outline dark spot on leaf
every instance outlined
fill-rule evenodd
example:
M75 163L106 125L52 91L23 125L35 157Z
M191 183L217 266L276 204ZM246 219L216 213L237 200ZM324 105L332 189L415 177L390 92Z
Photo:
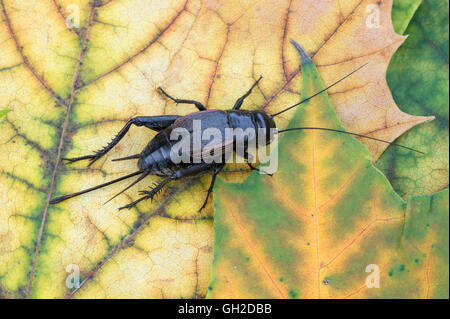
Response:
M294 290L290 290L289 292L289 296L292 298L296 298L298 297L298 293Z

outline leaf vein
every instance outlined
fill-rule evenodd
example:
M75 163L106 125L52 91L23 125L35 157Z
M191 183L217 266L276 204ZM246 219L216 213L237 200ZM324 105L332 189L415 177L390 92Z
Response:
M56 95L56 94L44 80L44 79L39 76L34 68L30 63L27 57L23 53L22 47L19 43L17 36L12 27L12 23L8 14L5 7L4 0L0 0L0 4L2 8L2 12L6 23L8 32L10 35L13 41L17 51L22 59L23 63L33 76L48 93L60 103L64 105L64 100L60 97Z

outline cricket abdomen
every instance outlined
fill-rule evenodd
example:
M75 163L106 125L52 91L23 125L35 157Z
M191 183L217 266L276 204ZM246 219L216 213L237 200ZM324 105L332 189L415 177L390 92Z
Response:
M172 128L168 127L157 134L149 143L144 149L140 155L138 162L138 166L140 170L145 170L150 171L150 174L161 176L171 176L175 171L179 169L179 165L172 162L170 154L173 145L169 138L171 129Z

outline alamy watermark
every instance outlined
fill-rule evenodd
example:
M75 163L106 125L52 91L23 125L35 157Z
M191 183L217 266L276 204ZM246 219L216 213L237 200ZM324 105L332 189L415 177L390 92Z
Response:
M365 270L367 273L371 273L370 275L366 277L366 279L365 283L367 288L380 288L380 269L378 265L374 264L368 264Z
M377 4L370 4L366 6L366 12L368 15L366 19L366 26L371 29L375 28L377 29L381 27L380 8Z
M224 128L209 127L202 129L202 120L192 120L192 131L182 127L175 128L171 131L170 138L171 141L176 141L171 148L170 157L173 164L186 163L257 163L258 160L262 160L261 173L272 174L278 169L277 142L278 135L276 129L254 128L250 127L245 129L228 127ZM232 156L236 153L236 157Z
M68 274L66 278L66 287L72 290L80 288L81 283L80 278L80 270L78 265L74 264L70 264L66 266L66 271Z
M65 9L66 14L67 12L66 23L66 24L69 29L76 29L80 28L80 8L78 5L74 4L69 4Z

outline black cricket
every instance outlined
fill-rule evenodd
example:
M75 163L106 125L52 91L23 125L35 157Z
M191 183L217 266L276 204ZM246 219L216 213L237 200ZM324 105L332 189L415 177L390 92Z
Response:
M216 177L226 164L222 157L221 162L204 163L173 163L170 156L171 148L179 141L170 139L171 132L176 128L184 128L191 132L193 120L201 120L202 130L209 128L217 128L222 132L227 128L240 128L244 129L251 128L258 132L265 132L266 143L270 143L270 129L276 129L274 117L299 105L324 92L359 70L363 65L323 90L273 115L269 115L263 110L240 110L245 98L249 96L262 77L258 79L244 95L237 99L232 109L228 110L208 110L202 103L192 100L178 99L171 96L159 87L162 94L176 103L194 105L199 111L183 116L173 115L151 116L140 116L130 119L120 131L107 146L91 155L74 158L62 159L71 163L82 160L89 160L91 165L113 148L125 136L132 125L142 126L158 132L141 153L123 158L113 160L113 161L138 159L138 171L115 180L75 193L62 196L51 200L49 204L55 204L76 196L90 192L135 176L140 175L136 180L108 201L123 193L149 175L157 175L165 178L155 184L148 190L140 191L141 198L118 209L131 208L141 201L147 199L151 199L171 181L190 176L198 176L208 172L212 172L212 179L204 202L199 212L205 207L213 189ZM423 153L408 147L371 137L349 132L326 128L308 127L301 127L278 131L278 133L289 131L309 129L329 131L348 134L398 146L421 153ZM295 41L291 40L298 52L302 61L302 65L312 62L304 50ZM249 155L247 151L248 141L244 141L244 158L251 170L259 170L249 162ZM236 139L232 145L235 151Z

